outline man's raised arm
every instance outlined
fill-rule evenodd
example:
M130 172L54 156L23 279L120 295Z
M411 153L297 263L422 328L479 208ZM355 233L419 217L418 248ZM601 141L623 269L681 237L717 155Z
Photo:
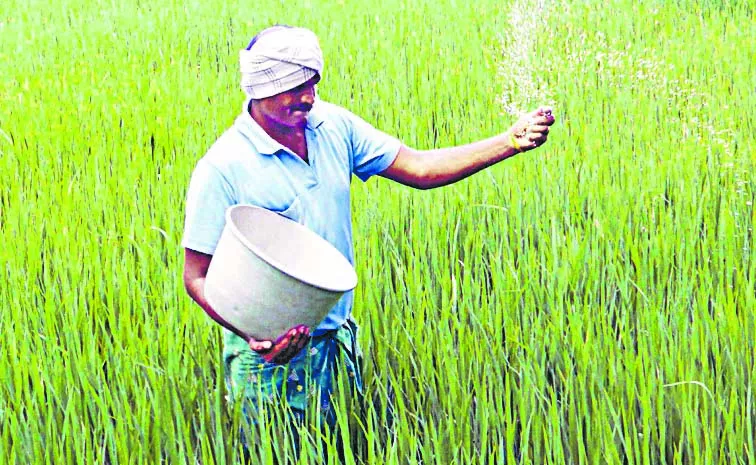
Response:
M454 183L498 162L524 151L532 150L546 142L550 126L555 122L550 108L542 108L524 116L505 133L480 141L460 146L419 151L403 145L392 165L379 175L415 188L429 189Z

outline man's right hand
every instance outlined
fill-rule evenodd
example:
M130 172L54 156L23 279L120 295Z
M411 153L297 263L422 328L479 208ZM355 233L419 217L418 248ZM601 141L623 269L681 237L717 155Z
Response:
M265 361L269 363L283 364L287 363L309 343L310 339L310 330L308 326L302 325L298 325L289 330L274 341L266 340L259 340L249 337L248 342L250 348L262 356Z

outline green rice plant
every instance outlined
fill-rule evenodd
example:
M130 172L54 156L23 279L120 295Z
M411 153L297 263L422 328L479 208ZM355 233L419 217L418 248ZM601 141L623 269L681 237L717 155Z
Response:
M303 447L297 463L337 463L339 438L347 463L704 464L756 463L754 412L756 273L752 231L755 222L753 50L754 8L747 2L676 1L544 2L536 0L461 2L202 2L8 1L0 9L0 163L0 265L3 338L0 342L0 459L4 463L239 464L242 434L239 407L226 405L219 330L186 296L181 282L183 199L193 165L240 110L236 53L257 30L274 23L305 24L319 35L327 61L319 96L348 108L414 147L425 148L462 144L505 130L517 113L543 103L552 104L558 120L544 148L514 158L454 185L424 193L379 180L353 184L353 220L358 277L355 315L362 328L367 408L358 416L348 395L337 399L338 433L325 435L317 422L302 426ZM255 463L271 463L275 454L295 461L284 431L265 423L253 454Z

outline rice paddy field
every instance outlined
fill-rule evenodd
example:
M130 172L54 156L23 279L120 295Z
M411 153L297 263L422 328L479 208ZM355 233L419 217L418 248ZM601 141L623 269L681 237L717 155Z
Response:
M220 329L185 294L182 281L183 200L194 164L241 110L237 53L259 29L278 23L307 26L319 34L326 61L319 97L346 107L411 146L423 149L467 143L505 131L521 112L549 103L557 119L547 144L445 188L421 192L379 178L353 183L353 219L358 277L355 311L365 362L366 410L359 418L344 400L338 407L340 430L330 437L305 428L298 459L276 428L261 428L252 463L273 464L273 454L300 463L336 462L336 437L342 438L345 464L756 464L756 254L754 250L756 131L756 12L748 1L523 0L349 1L75 1L3 0L0 13L0 464L233 464L240 458L239 410L225 404ZM389 400L395 421L386 419Z

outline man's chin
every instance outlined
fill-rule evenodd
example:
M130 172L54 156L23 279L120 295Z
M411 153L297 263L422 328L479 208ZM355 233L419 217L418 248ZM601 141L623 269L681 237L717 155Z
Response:
M307 123L307 113L303 112L293 112L288 122L291 127L295 127L300 128L305 127Z
M307 124L307 119L302 119L288 118L286 119L278 119L275 124L281 130L297 130L305 128Z

